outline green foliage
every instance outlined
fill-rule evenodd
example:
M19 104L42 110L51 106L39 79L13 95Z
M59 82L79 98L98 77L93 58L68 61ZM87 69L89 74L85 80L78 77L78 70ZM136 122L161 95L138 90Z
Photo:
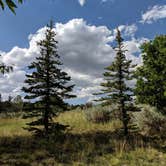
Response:
M17 8L17 7L16 3L12 0L7 0L3 1L5 0L0 0L0 6L4 11L6 4L12 12L15 13L15 8ZM23 0L17 0L18 3L23 3Z
M46 133L53 124L53 117L58 115L59 112L66 109L67 105L63 100L74 96L70 94L74 86L75 85L69 85L70 77L59 67L63 64L60 61L60 56L58 55L57 48L57 43L58 43L55 39L56 35L53 28L53 24L51 20L50 26L49 24L48 26L45 35L45 39L37 43L40 48L40 56L36 58L36 60L29 65L29 70L32 71L32 74L28 74L26 75L27 79L26 78L25 82L27 85L27 87L23 87L23 91L28 94L25 97L25 99L33 100L37 100L33 103L31 103L32 107L30 108L28 112L27 117L35 117L38 119L29 124L31 127L28 129L35 129L35 127L33 126L44 125Z
M166 35L160 35L162 36L158 36L153 40L145 43L141 46L143 61L143 65L140 67L138 67L136 72L137 78L137 82L135 92L137 97L137 101L140 103L149 104L152 106L158 107L156 108L164 113L164 107L166 107L166 56Z
M133 113L132 120L132 122L136 124L138 127L141 133L148 136L156 136L165 137L166 127L166 119L164 115L157 111L158 110L154 107L148 106L149 105L144 105L140 107L142 107L142 111L141 112L137 112Z
M120 119L122 120L124 127L124 134L127 135L128 133L128 125L130 118L128 112L132 110L134 110L129 107L134 107L132 99L133 93L133 89L128 86L126 82L133 79L133 71L132 71L135 66L135 65L130 64L133 62L131 60L127 60L125 56L125 54L126 50L124 50L123 41L121 34L119 30L117 30L117 34L116 38L117 46L115 49L116 52L116 56L114 61L111 65L106 68L106 73L105 71L104 76L105 82L100 85L103 87L101 94L100 92L100 96L102 94L106 97L102 97L99 101L102 101L104 105L105 104L107 105L114 104L118 105L118 110L120 111L121 117Z

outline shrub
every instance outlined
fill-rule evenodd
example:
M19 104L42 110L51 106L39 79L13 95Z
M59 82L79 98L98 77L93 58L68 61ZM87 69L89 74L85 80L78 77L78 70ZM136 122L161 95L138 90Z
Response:
M105 107L99 106L95 106L89 109L86 109L85 112L86 118L87 120L92 122L95 123L106 123L110 121L111 119L112 107L107 107L109 106Z
M4 112L0 113L0 118L4 118L5 120L5 118L9 119L10 117L10 119L15 118L21 118L23 116L23 112L19 111L21 112Z
M145 105L143 105L141 109L143 110L141 112L137 112L133 113L132 119L131 119L133 123L135 123L138 127L141 132L146 135L157 136L164 136L164 134L166 131L166 117L162 114L156 110L156 108Z

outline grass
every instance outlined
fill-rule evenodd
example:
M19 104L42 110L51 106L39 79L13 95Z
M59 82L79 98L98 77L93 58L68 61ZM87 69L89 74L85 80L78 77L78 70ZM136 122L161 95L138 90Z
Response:
M98 162L104 165L119 166L129 166L127 165L136 166L165 166L166 162L166 154L162 154L164 153L157 151L156 149L148 148L146 149L140 148L137 149L133 151L128 152L130 153L124 153L110 154L103 156L97 159L96 162Z
M29 121L18 118L12 118L14 119L8 118L6 118L2 119L1 117L0 122L0 137L11 137L18 136L29 135L29 133L25 130L22 128L26 126L26 122L27 122Z
M135 135L131 135L131 139L127 141L124 139L120 131L121 125L120 121L115 121L104 124L95 124L90 122L85 119L84 111L78 110L74 110L76 111L71 111L60 114L55 120L61 123L66 125L70 125L70 130L63 135L59 135L58 139L54 137L47 139L33 137L30 133L22 129L25 125L27 121L18 118L8 119L0 119L0 166L41 166L64 166L68 165L79 166L149 166L166 166L166 148L165 140L152 140L148 138L143 137L139 134Z
M121 127L121 123L118 121L114 121L107 123L102 124L98 124L90 122L86 119L85 112L78 109L73 111L63 113L58 116L56 120L61 123L70 126L72 134L73 133L84 133L96 131L114 131L116 129Z

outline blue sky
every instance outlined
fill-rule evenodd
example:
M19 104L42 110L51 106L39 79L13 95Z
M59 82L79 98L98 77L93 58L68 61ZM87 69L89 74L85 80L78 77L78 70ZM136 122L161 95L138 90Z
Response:
M0 13L0 22L1 26L0 35L0 49L2 50L9 51L13 46L17 45L21 47L27 47L28 44L27 37L30 33L34 33L36 31L41 27L47 24L51 18L56 22L66 22L74 18L84 18L89 24L98 25L105 25L110 28L114 28L122 24L130 24L135 23L139 26L139 30L136 35L145 37L152 38L157 34L165 33L165 20L160 20L153 24L149 24L143 25L138 22L141 18L141 13L145 12L149 7L156 5L165 5L165 0L129 0L108 0L108 2L102 3L101 0L88 0L82 8L77 0L27 0L23 5L19 5L16 11L16 16L12 14L8 9Z
M166 34L166 0L27 0L22 5L18 5L15 15L7 9L4 11L0 11L0 51L3 55L2 62L9 64L15 64L15 68L13 73L1 77L0 86L0 92L6 96L10 94L14 95L20 93L19 88L22 84L26 71L24 71L25 68L37 54L37 49L34 42L42 38L43 28L52 18L55 23L55 27L59 41L59 48L61 56L64 61L65 69L73 77L73 81L76 85L75 93L80 93L79 98L74 100L74 103L87 102L92 97L91 93L97 89L102 77L103 68L112 62L114 54L111 45L114 41L115 32L115 28L119 27L126 42L125 41L126 46L129 50L127 57L131 58L135 63L141 64L141 57L139 47L144 40L149 40L160 34ZM89 52L85 51L88 46ZM98 58L103 57L101 62ZM135 55L139 55L139 57L135 57Z

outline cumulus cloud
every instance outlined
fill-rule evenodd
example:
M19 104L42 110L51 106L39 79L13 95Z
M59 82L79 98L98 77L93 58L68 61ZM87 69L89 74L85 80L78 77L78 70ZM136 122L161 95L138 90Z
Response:
M98 27L89 25L82 19L74 19L65 24L61 24L61 23L56 24L57 38L59 42L59 52L62 57L65 64L65 66L70 66L69 68L80 73L83 72L87 74L92 74L96 76L106 63L108 63L108 59L113 60L114 56L112 47L111 47L107 44L112 40L111 35L112 32L106 27L104 26L100 26Z
M147 23L150 24L157 20L166 18L166 5L161 6L157 5L154 6L150 8L144 13L142 15L142 20L139 22L143 23Z
M104 26L100 26L88 25L87 22L82 19L74 19L64 23L57 23L55 26L55 30L57 34L58 46L58 50L62 60L63 64L63 68L72 78L73 83L76 84L75 91L74 93L77 94L78 98L87 98L88 101L93 98L92 92L93 93L100 89L99 84L103 81L102 74L105 67L109 65L114 60L115 52L109 43L113 42L115 38L115 29L111 30ZM26 66L30 64L39 53L39 49L36 44L36 41L43 39L46 27L43 27L34 34L29 35L29 48L20 48L16 45L10 52L2 52L1 50L2 57L0 57L3 62L9 65L13 65L15 70L11 73L3 75L0 75L0 92L6 97L9 95L16 95L21 93L21 88L24 84L25 74L27 70ZM136 55L140 52L139 47L144 38L136 39L132 37L137 28L133 25L124 25L121 27L123 35L131 36L131 40L127 41L124 43L127 49L128 49L127 56L128 59L132 59L134 63L141 64L141 57Z
M7 74L4 75L0 74L0 92L3 96L4 99L6 99L9 95L14 96L19 95L17 94L22 94L21 88L23 87L24 83L27 66L33 61L35 57L39 55L39 49L36 44L36 41L38 41L44 38L44 34L46 27L44 27L37 31L36 34L32 35L29 35L29 48L20 48L17 46L13 47L13 48L11 51L7 52L2 52L1 50L1 54L0 61L1 61L7 65L12 65L13 67L13 72L11 72Z

